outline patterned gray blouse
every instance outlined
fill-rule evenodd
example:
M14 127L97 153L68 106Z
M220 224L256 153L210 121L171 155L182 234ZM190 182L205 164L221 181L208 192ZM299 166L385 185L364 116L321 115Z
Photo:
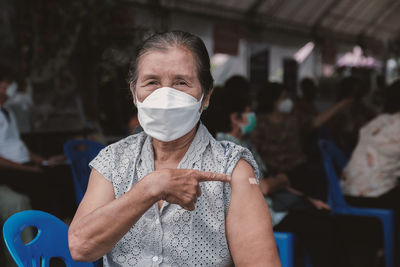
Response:
M233 262L227 243L225 231L225 220L230 201L231 191L229 183L215 182L205 182L200 184L202 191L202 196L198 199L194 211L187 211L177 205L164 202L160 210L156 203L148 210L144 214L122 239L103 258L105 266L163 266L232 266ZM90 165L103 175L113 185L115 198L119 198L141 179L154 170L152 139L143 132L128 137L103 149ZM230 142L224 141L220 142L215 140L204 126L200 123L197 133L187 152L179 164L177 168L225 173L230 175L241 157L252 165L258 181L259 175L257 166L249 150Z

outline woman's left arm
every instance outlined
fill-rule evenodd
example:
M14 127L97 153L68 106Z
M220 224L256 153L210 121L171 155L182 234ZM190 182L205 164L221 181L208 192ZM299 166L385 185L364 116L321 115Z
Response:
M232 192L230 204L226 220L226 233L229 246L234 263L236 267L249 266L267 266L276 267L281 266L273 234L272 225L268 207L258 185L250 182L248 178L255 177L253 169L249 163L241 159L236 166L232 174L231 187Z

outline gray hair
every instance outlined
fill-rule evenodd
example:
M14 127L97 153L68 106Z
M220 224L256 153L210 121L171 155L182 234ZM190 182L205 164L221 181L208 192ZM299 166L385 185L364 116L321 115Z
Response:
M214 81L210 69L210 61L208 52L204 43L199 37L187 32L179 31L168 31L170 32L157 33L146 39L138 50L137 56L135 60L132 60L129 71L129 83L133 84L133 89L135 89L138 76L138 64L141 57L146 53L153 50L164 51L171 47L182 47L188 49L193 55L195 59L197 67L197 73L204 95L207 95L212 88Z

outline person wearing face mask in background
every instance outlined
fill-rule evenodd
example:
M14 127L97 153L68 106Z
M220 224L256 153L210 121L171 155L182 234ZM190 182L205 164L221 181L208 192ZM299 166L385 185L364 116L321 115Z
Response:
M307 134L303 135L301 141L303 150L307 157L308 158L309 166L313 173L318 176L324 176L325 174L322 162L322 157L318 145L318 139L322 136L326 136L329 134L328 129L324 124L322 127L314 128L307 132ZM308 118L318 116L319 112L315 104L319 89L313 79L309 78L303 78L300 83L300 97L296 99L295 104L294 111L298 117ZM326 193L322 188L320 196L322 197L326 195Z
M250 86L249 82L243 76L233 76L226 82L224 87L220 87L215 90L213 94L213 99L211 108L207 110L206 114L213 114L213 116L206 116L204 122L210 131L215 133L216 139L221 141L225 140L242 146L250 150L260 170L263 179L260 179L260 187L263 194L266 195L283 189L287 189L295 195L304 196L304 194L290 187L290 183L287 176L283 173L278 173L271 179L265 179L269 172L261 157L258 153L256 147L252 145L249 135L256 129L256 117L255 113L251 111L251 100L249 96ZM329 209L328 205L316 199L308 198L309 204L318 209ZM277 223L283 218L284 214L280 214L278 219L272 222Z
M250 142L249 137L256 127L257 123L256 115L251 109L251 100L249 96L250 85L246 78L238 75L234 75L227 80L223 87L217 87L214 89L213 96L212 105L205 111L202 117L202 120L212 135L218 140L227 140L247 148L251 151L259 167L261 172L263 172L263 166L260 165L261 159L254 149Z
M293 111L294 103L281 83L267 83L266 87L257 94L258 105L257 120L258 124L250 139L257 149L264 162L272 173L285 173L289 178L292 187L309 195L316 197L321 197L320 192L325 183L324 177L318 177L312 173L306 153L304 151L302 142L303 138L313 130L321 126L331 118L339 111L349 105L353 100L349 98L341 101L326 111L316 116L307 116L298 112Z
M360 222L355 218L356 223L350 224L348 220L338 219L329 215L329 205L317 199L309 197L291 187L287 176L281 172L272 176L257 151L257 147L253 146L247 136L256 128L254 114L251 110L251 102L249 96L249 83L244 77L235 76L227 80L224 87L215 88L212 97L210 107L206 110L202 120L210 132L216 133L216 139L220 141L227 141L248 148L256 161L261 174L260 183L260 189L269 207L275 232L276 231L291 232L296 234L310 255L314 266L321 266L325 267L334 266L372 266L377 248L379 242L371 242L371 238L358 238L375 229L379 229L379 225L375 226L367 221ZM284 206L276 202L282 201L275 196L282 195L291 197L291 203ZM296 265L303 265L300 255L296 260ZM358 223L362 223L365 227L361 230ZM372 257L364 257L366 252ZM357 262L358 264L351 265L350 263ZM343 232L343 228L349 230ZM276 206L280 210L275 210Z

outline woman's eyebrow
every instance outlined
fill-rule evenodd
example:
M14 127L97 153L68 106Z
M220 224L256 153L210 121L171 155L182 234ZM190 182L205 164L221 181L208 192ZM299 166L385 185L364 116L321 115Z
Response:
M174 78L177 79L181 79L189 81L190 81L194 80L191 78L193 77L189 75L177 74L179 75L175 75Z
M151 79L158 79L159 77L159 76L152 74L146 74L148 75L143 75L140 80L143 81Z

